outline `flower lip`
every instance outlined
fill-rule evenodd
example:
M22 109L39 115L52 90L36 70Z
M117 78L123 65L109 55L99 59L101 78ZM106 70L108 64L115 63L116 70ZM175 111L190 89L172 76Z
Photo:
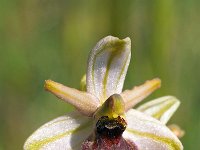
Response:
M125 131L126 127L127 124L123 118L119 116L116 118L110 118L107 116L103 116L97 121L96 126L96 128L97 136L101 136L100 137L104 136L109 138L113 138L121 136L124 131Z

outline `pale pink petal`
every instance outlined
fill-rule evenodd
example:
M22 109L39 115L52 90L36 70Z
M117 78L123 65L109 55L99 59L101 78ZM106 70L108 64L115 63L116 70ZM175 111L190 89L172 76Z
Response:
M147 81L143 84L139 86L135 87L131 90L126 90L122 93L120 94L124 100L125 104L125 110L127 111L131 108L133 107L140 102L145 98L148 96L154 91L159 88L161 84L161 80L157 78L156 78L154 79L153 79L149 81Z
M99 105L99 100L94 96L93 95L86 92L77 90L63 85L59 83L50 80L46 80L45 83L45 89L49 91L55 95L62 100L66 101L67 103L71 104L78 110L83 114L88 116L92 116L94 112L95 112Z

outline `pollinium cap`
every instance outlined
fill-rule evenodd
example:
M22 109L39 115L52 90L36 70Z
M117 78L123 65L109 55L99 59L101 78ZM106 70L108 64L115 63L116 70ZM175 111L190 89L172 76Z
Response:
M113 118L117 118L119 116L124 117L125 109L124 101L123 101L122 97L118 94L114 94L108 98L103 104L102 106L98 108L98 109L94 115L94 118L97 120L103 116L109 116L107 117L111 119Z

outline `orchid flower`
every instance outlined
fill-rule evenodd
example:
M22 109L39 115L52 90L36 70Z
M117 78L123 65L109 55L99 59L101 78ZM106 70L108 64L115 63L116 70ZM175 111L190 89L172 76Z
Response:
M177 136L166 126L166 124L178 107L180 103L179 100L172 96L166 96L150 101L135 109L131 109L154 91L160 87L161 81L157 78L147 81L144 84L122 92L124 82L131 56L131 42L129 38L122 39L122 40L116 37L108 36L99 41L90 53L88 61L87 73L82 80L82 90L73 89L51 80L45 80L45 89L55 95L62 100L74 106L78 110L57 118L45 124L35 131L27 140L24 145L24 150L36 150L40 149L57 150L84 149L82 150L95 149L119 149L124 150L128 149L133 150L182 150L183 147Z

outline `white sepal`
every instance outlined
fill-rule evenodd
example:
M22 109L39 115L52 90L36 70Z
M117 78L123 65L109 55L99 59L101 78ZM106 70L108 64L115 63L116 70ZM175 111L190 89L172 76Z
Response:
M92 122L91 118L85 117L79 113L78 112L75 112L59 117L45 124L35 131L27 140L24 145L24 150L41 150L39 149L47 150L51 150L55 149L64 150L75 149L79 150L83 141L86 140L91 133L92 131Z
M86 78L87 76L87 92L88 92L96 96L100 99L100 103L102 104L108 97L114 94L120 94L122 90L126 73L127 71L130 60L131 54L131 43L130 38L120 39L116 37L108 36L98 42L97 44L91 52L89 57L88 64L88 68Z
M179 106L180 105L180 101L176 98L172 96L165 96L145 103L136 109L159 120L163 123L166 124L168 121L172 116Z
M127 112L126 116L127 122L127 128L123 134L123 137L128 140L134 142L138 148L138 149L145 150L181 150L184 148L179 140L165 125L159 121L153 118L152 117L138 111L131 109Z

